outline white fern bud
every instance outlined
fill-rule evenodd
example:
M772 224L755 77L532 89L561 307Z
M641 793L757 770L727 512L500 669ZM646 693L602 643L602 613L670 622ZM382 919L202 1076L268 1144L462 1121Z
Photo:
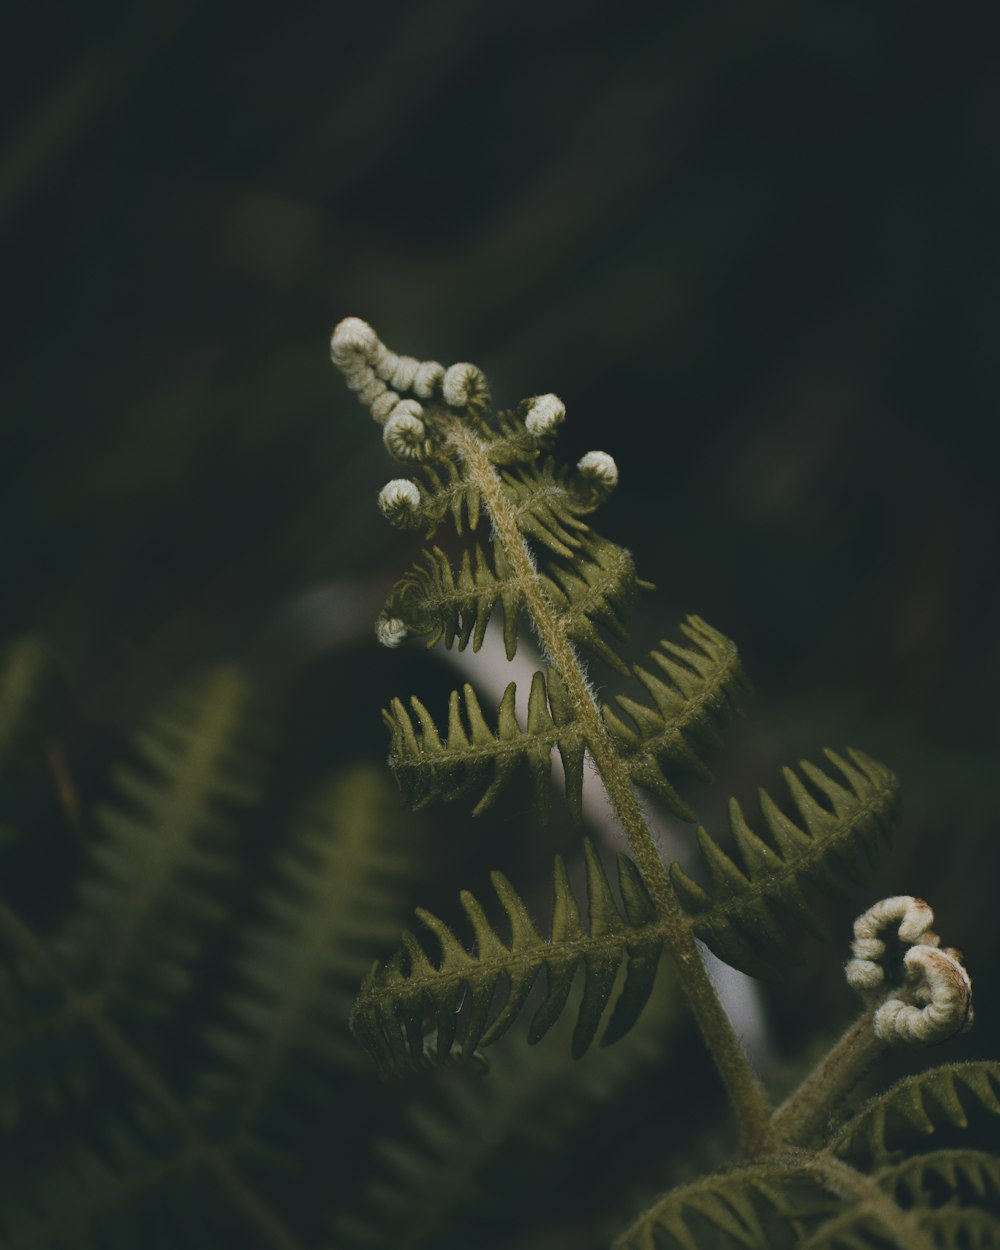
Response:
M488 401L489 393L485 376L477 366L467 362L461 362L451 366L445 371L442 381L442 394L448 407L463 408L483 409Z
M420 404L412 400L401 400L394 408L383 428L383 438L386 448L397 460L406 461L418 460L422 458L426 430L421 417L423 410Z
M378 505L383 515L393 524L404 525L412 521L421 503L421 497L419 489L415 483L408 479L397 478L389 481L378 494Z
M880 989L887 979L882 961L886 953L886 945L880 935L886 930L895 926L900 941L907 945L923 944L936 947L940 940L930 929L934 919L932 910L926 902L912 896L895 896L880 901L863 913L854 923L853 957L846 965L845 974L849 984L859 992L868 993Z
M590 451L581 458L577 465L577 469L592 487L605 494L609 494L616 487L619 478L618 469L616 463L611 455L602 451Z
M930 945L917 944L911 947L904 956L905 986L911 991L908 996L891 997L876 1010L873 1025L877 1038L891 1044L926 1044L943 1041L970 1027L973 1017L971 980L956 954Z
M565 420L566 410L563 401L551 392L529 400L525 419L526 430L533 438L540 439L550 434Z
M912 896L897 896L879 901L854 922L853 957L844 968L849 984L866 998L876 1001L882 993L886 996L874 1013L873 1026L876 1038L891 1045L938 1042L970 1026L972 1018L971 982L956 951L940 949L940 938L932 931L933 911L926 902ZM903 957L903 983L898 985L898 973L890 981L884 963L888 948L882 935L893 927L900 942L908 948Z
M377 619L375 628L378 641L384 646L391 648L398 647L407 638L408 631L405 625L399 618L381 616Z
M330 353L332 361L345 373L359 360L367 362L375 358L381 345L376 333L368 323L357 317L346 317L335 327L331 337Z
M443 365L435 361L419 362L412 383L412 392L419 398L430 399L442 382L445 372Z

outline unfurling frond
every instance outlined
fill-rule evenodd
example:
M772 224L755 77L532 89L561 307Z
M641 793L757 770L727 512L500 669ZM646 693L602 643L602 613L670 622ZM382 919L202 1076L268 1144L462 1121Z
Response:
M775 1242L769 1240L769 1224L783 1216L793 1220L797 1213L792 1196L805 1187L815 1195L817 1188L806 1169L779 1162L762 1163L732 1168L668 1192L640 1216L614 1243L614 1250L697 1250L704 1244L715 1245L722 1236L722 1243L745 1247L749 1250L765 1250Z
M443 920L423 910L416 913L440 948L434 961L411 933L404 933L402 947L387 965L374 967L362 987L352 1019L354 1033L383 1070L397 1070L429 1062L441 1063L457 1054L463 1060L503 1035L517 1018L542 968L547 972L547 989L530 1022L529 1041L537 1041L552 1027L566 1005L578 965L583 962L584 983L572 1044L573 1056L582 1056L596 1035L618 973L625 966L625 980L601 1039L608 1045L629 1030L649 999L664 938L651 900L633 863L623 855L618 858L618 878L624 911L619 910L601 861L591 843L585 842L589 926L585 929L562 859L555 860L554 907L550 938L540 936L522 899L502 874L494 873L491 878L510 927L510 939L505 943L473 895L463 891L461 901L474 933L475 953L470 953Z
M567 802L574 818L579 819L582 806L584 741L558 678L551 672L534 674L529 696L526 728L522 729L515 712L516 685L510 682L500 702L496 732L488 725L474 690L468 685L450 695L447 737L443 738L426 708L417 698L411 698L412 715L398 698L383 714L391 735L390 763L406 803L418 809L437 797L449 801L473 787L487 786L474 809L475 815L485 810L509 781L518 764L524 760L532 775L538 805L543 814L548 810L552 748L558 748L565 768Z
M969 1124L969 1110L976 1106L993 1115L1000 1115L1000 1061L973 1061L939 1066L903 1079L884 1093L874 1098L835 1135L832 1144L834 1150L849 1161L878 1166L893 1162L895 1153L907 1137L916 1133L930 1136L938 1126L948 1123L963 1128Z
M803 761L799 768L816 793L789 767L782 772L798 812L799 822L784 813L764 790L760 790L760 806L770 841L752 830L738 801L730 801L730 825L743 862L742 868L700 827L697 838L711 878L707 891L674 863L670 876L682 904L691 917L695 933L723 960L753 975L766 975L772 968L795 959L795 952L780 928L779 917L788 918L816 936L823 936L802 887L807 882L837 898L842 897L845 880L863 882L867 868L878 865L880 841L889 842L891 824L899 815L898 783L889 770L855 749L847 749L846 757L829 750L826 755L841 777Z
M630 725L607 705L602 711L613 740L627 760L633 780L656 794L669 809L683 819L693 821L695 817L673 787L667 775L692 774L708 781L711 776L701 756L707 747L718 745L723 729L739 707L746 685L735 644L696 616L689 616L679 628L693 646L683 646L666 639L650 654L657 673L638 666L632 670L651 698L653 705L620 695L616 699L619 709L631 719Z
M479 542L464 551L457 569L442 550L434 545L424 552L423 562L399 580L383 609L381 621L399 621L409 635L429 635L428 647L442 640L448 649L457 641L460 651L471 642L474 652L480 650L492 613L501 605L504 616L503 634L507 658L512 659L517 649L519 620L525 600L524 582L511 567L500 542L494 539L487 550ZM627 675L629 670L599 632L599 625L620 639L625 637L624 625L640 586L632 557L628 551L590 533L571 567L552 560L539 581L567 636ZM400 487L391 497L392 506L401 506L409 498Z
M170 695L135 738L135 762L113 774L114 798L97 813L98 830L90 850L91 861L80 887L81 907L59 946L102 994L112 993L123 978L130 981L134 1005L143 1002L154 1012L164 1011L185 986L207 927L225 918L225 901L220 889L240 864L234 845L241 820L260 797L270 726L245 675L234 669L218 667L189 682Z

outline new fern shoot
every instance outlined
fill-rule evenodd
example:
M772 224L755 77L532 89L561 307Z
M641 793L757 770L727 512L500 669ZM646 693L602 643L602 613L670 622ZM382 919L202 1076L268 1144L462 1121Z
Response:
M572 1055L617 1042L635 1027L656 985L686 998L729 1097L739 1130L740 1157L731 1167L668 1193L636 1218L614 1243L621 1250L712 1245L900 1248L1000 1246L1000 1155L960 1144L930 1151L914 1135L963 1129L978 1117L1000 1114L1000 1063L985 1061L933 1067L890 1088L845 1122L833 1112L882 1049L946 1041L972 1022L971 984L957 952L940 944L928 904L905 895L885 899L858 918L847 977L863 1001L860 1017L787 1100L776 1107L749 1060L705 966L703 944L729 964L756 976L782 968L795 940L789 930L818 931L804 885L838 896L877 864L899 813L898 785L890 770L853 747L784 770L785 798L761 792L759 822L730 802L732 855L701 825L694 832L707 871L706 886L660 856L643 804L657 801L682 820L696 821L675 786L687 774L710 780L706 759L747 690L734 643L693 616L639 664L625 656L626 622L642 584L629 551L595 533L589 518L619 482L617 466L608 451L590 451L569 469L550 455L566 408L554 394L536 395L508 411L491 412L487 380L474 364L442 365L393 354L364 321L348 317L333 331L331 358L382 430L385 447L405 470L381 489L378 506L391 524L424 532L429 543L415 566L396 584L376 625L379 640L392 648L412 637L478 651L498 607L508 660L516 654L523 627L531 627L544 658L519 717L512 682L495 709L484 709L471 685L451 694L446 725L437 723L419 698L395 699L386 711L391 765L405 801L414 807L467 796L480 813L526 765L541 816L549 809L554 751L561 757L569 812L579 821L586 761L600 778L628 845L611 879L594 844L584 840L585 906L559 857L552 864L552 919L543 929L518 891L499 871L491 876L504 925L470 892L461 895L472 943L432 913L419 909L420 934L405 932L396 955L370 969L351 1016L354 1034L384 1071L395 1072L477 1058L525 1015L529 1042L537 1042L570 1012ZM605 661L633 687L607 701L587 678L586 655ZM448 526L462 545L454 557L431 541ZM664 951L675 976L655 980Z

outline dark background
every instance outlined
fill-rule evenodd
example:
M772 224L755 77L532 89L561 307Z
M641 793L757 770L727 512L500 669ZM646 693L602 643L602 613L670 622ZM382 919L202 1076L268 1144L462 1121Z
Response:
M603 515L602 532L629 545L658 592L645 598L636 631L651 640L693 610L738 640L757 695L721 769L722 787L747 797L783 763L849 741L888 761L902 777L908 811L897 850L868 895L926 893L946 938L964 949L977 984L978 1030L948 1054L997 1054L997 826L995 788L1000 669L995 437L1000 69L984 6L783 0L658 4L285 3L279 8L159 0L153 4L4 4L0 190L3 290L3 635L41 631L66 659L81 710L73 746L83 788L151 699L190 669L219 658L245 659L291 712L317 762L385 753L378 709L390 695L455 679L429 660L381 652L368 625L408 554L375 512L374 495L393 470L370 423L327 361L328 331L345 314L365 316L396 351L483 366L501 403L554 389L570 411L559 447L568 459L599 446L617 457L622 484ZM772 990L777 1051L848 1015L838 948L814 948L795 996ZM505 849L485 854L516 876Z

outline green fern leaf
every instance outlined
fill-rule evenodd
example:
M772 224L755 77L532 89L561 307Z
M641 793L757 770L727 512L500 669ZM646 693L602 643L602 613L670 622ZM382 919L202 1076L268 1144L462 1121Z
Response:
M900 1207L892 1219L891 1228L862 1206L858 1208L850 1208L823 1222L806 1238L795 1243L802 1250L908 1250L912 1246L922 1250L927 1246L938 1250L995 1250L1000 1243L1000 1217L990 1211L952 1206L930 1209L919 1207L911 1209Z
M799 1190L817 1192L807 1169L780 1162L763 1162L759 1164L736 1167L670 1191L643 1213L614 1243L615 1250L699 1250L706 1244L715 1244L721 1234L730 1243L751 1250L769 1250L773 1246L772 1229L775 1220L794 1220L798 1215Z
M967 1127L969 1108L976 1105L990 1114L1000 1115L1000 1061L971 1061L939 1066L903 1079L884 1093L874 1098L834 1136L831 1146L835 1152L852 1162L880 1165L893 1162L906 1129L928 1136L941 1124L948 1123L961 1128Z
M246 933L235 961L233 988L204 1038L209 1061L200 1065L191 1101L201 1120L229 1122L228 1135L248 1130L259 1120L287 1139L290 1129L301 1125L304 1107L314 1116L323 1091L333 1091L362 1056L348 1031L347 1021L357 988L375 953L385 949L397 935L402 911L402 884L414 869L410 838L401 837L400 814L379 772L359 767L327 783L307 805L261 888L259 918Z
M494 539L488 552L479 542L464 551L457 569L441 549L433 546L423 553L423 563L404 576L397 584L383 609L382 618L402 621L411 635L428 635L428 647L443 639L445 647L463 650L471 642L474 653L480 649L493 613L501 605L504 616L503 635L508 660L514 658L518 642L518 625L525 598L524 587L510 567L501 544ZM630 671L599 631L599 626L624 639L624 623L640 585L629 552L592 534L588 536L571 569L552 561L540 584L559 616L567 636L627 675Z
M626 676L633 671L609 644L600 631L599 627L623 642L627 638L625 623L632 611L639 589L649 589L651 584L638 579L632 555L625 549L592 533L584 541L571 566L551 561L541 579L543 590L561 617L562 626L568 638Z
M827 750L827 758L841 774L839 778L805 761L800 764L802 774L824 801L820 801L793 770L786 768L783 774L802 823L787 816L762 789L759 802L770 842L751 829L738 802L730 801L730 825L743 862L742 868L700 827L697 838L711 877L710 891L703 888L675 863L671 867L671 879L683 907L689 913L696 935L726 962L753 975L768 975L774 967L797 957L777 921L786 917L819 937L821 933L802 888L804 881L841 898L844 878L863 882L866 868L878 865L880 840L889 843L891 822L899 817L898 783L890 771L855 749L847 749L846 757Z
M935 1246L941 1250L996 1250L1000 1245L1000 1216L992 1213L975 1209L940 1209L922 1214L920 1221L921 1226L932 1236Z
M971 1202L1000 1198L1000 1156L978 1149L943 1149L918 1155L881 1170L874 1175L879 1184L897 1200L908 1206L925 1205L933 1193L946 1194L951 1201L959 1198Z
M474 652L480 650L492 613L501 604L505 615L503 632L508 659L512 659L517 647L519 617L524 599L523 588L507 564L501 544L494 540L489 556L479 542L464 552L456 571L447 555L437 546L423 552L423 564L412 570L399 581L385 604L382 617L401 620L412 635L430 635L427 646L432 646L442 639L449 650L457 640L459 650L464 650L471 638Z
M582 487L578 477L549 458L540 464L521 467L502 472L501 476L520 531L561 557L573 559L590 527L581 519L595 510L601 500Z
M80 910L59 942L60 950L82 978L89 978L102 995L127 982L131 1005L157 1016L166 1012L186 988L205 932L227 914L224 887L239 865L235 844L239 821L258 803L271 729L246 678L236 670L221 667L187 683L169 697L135 738L136 761L114 774L116 797L97 812L98 833L90 849L90 865L80 886Z
M589 930L585 931L562 859L555 860L552 936L545 940L535 928L524 903L501 873L492 874L493 884L510 925L511 939L505 943L487 918L479 902L466 891L460 896L475 937L476 953L469 953L446 923L423 909L417 913L425 928L436 938L441 952L434 963L411 932L404 933L402 948L385 967L375 966L362 986L352 1019L354 1033L380 1067L388 1071L444 1061L456 1054L463 1059L502 1036L513 1025L543 967L547 974L547 992L532 1017L528 1040L537 1042L555 1024L566 1005L578 965L584 964L584 985L571 1046L574 1058L583 1055L597 1032L620 967L626 965L626 978L601 1040L606 1045L624 1035L639 1016L651 991L664 938L652 903L632 862L619 855L618 868L624 916L615 902L604 868L591 842L585 844ZM434 1053L428 1056L425 1033L436 1032Z
M575 820L581 819L584 741L575 721L575 714L556 674L535 673L529 695L526 728L522 730L515 712L515 683L509 683L500 702L497 731L490 729L471 685L450 696L447 739L443 739L423 703L412 697L411 704L416 721L397 698L383 715L391 734L390 763L405 802L417 810L436 798L450 800L483 783L487 787L473 810L476 815L486 809L510 780L519 763L526 763L533 778L537 803L543 815L548 812L552 748L558 748L565 768L567 803Z
M653 705L624 696L615 697L619 708L633 722L629 724L607 705L603 709L604 719L614 742L627 761L634 781L655 793L668 808L682 819L694 821L694 815L665 775L692 774L704 780L712 780L702 755L707 747L718 745L724 728L738 708L747 686L735 645L697 616L689 616L679 628L692 645L686 647L664 639L651 655L656 673L637 665L632 670L653 701Z

